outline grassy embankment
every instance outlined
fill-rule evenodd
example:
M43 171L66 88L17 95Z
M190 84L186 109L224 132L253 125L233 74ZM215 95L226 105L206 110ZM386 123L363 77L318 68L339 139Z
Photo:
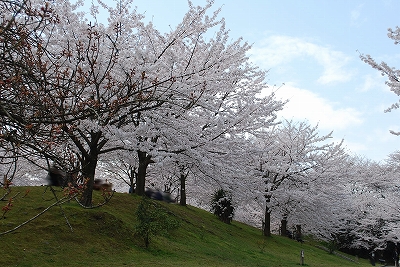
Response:
M73 228L73 233L67 224L59 207L55 206L33 221L12 233L0 236L0 266L210 266L279 266L283 267L300 266L300 251L304 250L305 266L328 267L341 266L368 266L367 261L362 260L357 264L328 253L306 243L302 244L284 237L276 236L264 239L260 230L238 222L228 225L221 222L209 212L189 206L183 207L178 205L156 202L180 221L180 227L166 236L155 237L151 242L149 248L145 249L141 240L134 236L136 220L135 212L141 197L116 193L108 205L95 209L84 209L74 202L64 204L63 209ZM13 207L0 222L0 233L11 229L40 212L55 201L49 191L43 194L45 187L29 187L30 193L23 198L27 187L14 187L11 196L21 192L13 201ZM4 201L2 207L8 202Z

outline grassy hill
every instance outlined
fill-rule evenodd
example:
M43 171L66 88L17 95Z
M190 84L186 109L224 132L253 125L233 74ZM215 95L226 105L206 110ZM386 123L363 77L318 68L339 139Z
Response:
M302 244L287 238L276 236L264 239L260 230L235 221L230 225L224 224L208 212L191 206L183 207L178 205L155 202L163 209L180 222L180 226L165 236L157 236L152 240L148 249L144 247L142 240L135 236L136 217L135 212L141 197L116 193L108 205L95 209L84 209L74 202L67 203L62 207L72 227L73 233L67 224L59 207L55 206L35 220L13 232L0 237L0 266L196 266L300 266L300 251L304 250L305 266L368 266L367 261L360 260L359 264L348 261L319 249L307 243ZM11 196L21 193L14 198L12 209L6 213L6 218L0 219L0 233L11 229L35 215L54 202L51 193L47 191L44 194L45 187L14 187ZM31 191L24 197L26 189ZM8 202L3 200L2 207Z

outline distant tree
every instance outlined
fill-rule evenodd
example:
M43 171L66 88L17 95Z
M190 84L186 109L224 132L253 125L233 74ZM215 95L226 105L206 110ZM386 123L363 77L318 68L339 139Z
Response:
M254 149L252 159L253 174L255 178L249 178L248 183L253 180L254 193L256 198L264 201L264 227L263 232L265 236L271 235L271 213L275 205L280 202L279 199L281 193L290 188L300 188L304 185L317 181L312 181L318 176L314 173L324 171L324 167L328 161L334 161L335 157L341 154L341 144L327 143L332 134L319 136L318 127L312 127L305 122L299 122L285 121L274 129L267 135L255 141Z
M235 209L232 202L232 197L228 195L227 194L223 189L220 189L216 191L212 197L211 204L211 209L214 215L215 214L222 221L225 223L230 224L233 218L234 214L234 209Z
M296 181L290 180L286 183L275 193L273 209L274 213L280 214L282 218L295 225L302 225L302 230L328 242L332 241L335 236L347 230L346 223L351 217L351 201L347 187L351 180L352 174L354 173L352 161L344 149L340 147L340 142L339 147L335 145L328 147L318 159L318 163L309 171L304 179Z
M353 238L351 246L359 248L371 249L374 248L385 248L388 242L392 242L396 243L400 234L400 230L399 226L400 218L399 193L399 174L398 163L392 162L397 159L396 153L390 155L385 164L361 158L355 161L354 168L356 172L349 185L351 209L351 213L347 217L351 218L349 222L350 233Z
M103 176L107 177L111 177L121 185L127 186L130 189L126 190L131 193L135 193L136 182L137 176L138 160L135 153L133 153L130 151L123 150L119 150L114 152L115 155L109 157L101 160L101 171L103 172Z

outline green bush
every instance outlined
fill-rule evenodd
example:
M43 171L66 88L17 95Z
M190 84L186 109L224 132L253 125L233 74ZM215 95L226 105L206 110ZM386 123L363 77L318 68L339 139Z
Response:
M214 215L215 214L222 221L228 224L230 224L233 218L234 214L234 208L232 204L232 197L227 195L223 189L218 189L220 190L216 191L212 197L211 204L211 209Z
M144 196L138 206L136 214L138 222L136 226L136 235L142 238L144 242L146 248L148 248L150 244L152 238L158 235L164 235L168 233L168 231L179 227L179 221L166 212L166 210L159 206L153 201Z

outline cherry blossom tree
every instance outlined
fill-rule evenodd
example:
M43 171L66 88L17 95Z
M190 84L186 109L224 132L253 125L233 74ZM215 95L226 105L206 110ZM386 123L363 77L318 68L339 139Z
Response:
M168 155L184 154L184 157L196 162L203 158L210 158L226 154L227 146L238 135L243 135L249 131L256 131L261 128L271 126L276 117L275 112L282 108L283 103L276 100L272 94L262 98L257 96L267 87L265 83L265 73L249 63L246 53L250 47L247 43L242 44L240 39L230 44L228 32L225 28L224 21L216 21L217 10L210 19L206 16L206 12L211 6L211 2L204 8L192 7L176 30L171 31L162 38L152 40L152 44L157 47L165 47L164 43L171 44L164 53L172 56L170 64L174 65L173 72L181 68L183 73L189 73L175 80L176 85L180 91L180 96L187 96L190 101L186 103L171 102L154 110L140 112L140 120L135 129L137 143L139 148L137 149L139 162L138 173L137 192L143 191L146 172L148 165ZM214 37L206 41L204 34L214 26L220 27ZM182 59L183 51L187 51L187 57ZM199 31L193 30L194 26L203 30ZM158 32L151 35L158 36Z
M398 163L395 162L397 157L395 152L389 156L385 163L379 163L367 160L361 160L358 162L359 166L359 176L354 184L353 195L357 197L354 202L357 223L353 229L353 234L355 238L353 246L369 249L376 247L383 248L387 245L387 242L393 242L397 244L400 232L398 227L399 217L398 192L399 192Z
M56 1L46 4L30 1L15 5L3 1L3 5L10 5L15 9L7 8L2 21L6 30L1 32L7 60L3 60L1 107L3 145L18 144L21 155L34 159L40 157L57 164L71 172L79 172L86 189L81 200L83 206L90 206L94 178L99 158L117 150L126 150L136 154L139 161L137 172L136 191L141 196L144 192L146 168L162 150L175 153L194 148L225 135L251 113L268 111L254 123L271 121L275 118L273 114L282 105L271 97L255 99L254 95L266 87L263 81L265 73L250 65L245 53L251 46L239 40L229 44L227 31L223 20L217 20L218 10L211 16L206 15L212 4L211 0L205 7L189 6L189 10L179 25L169 33L162 35L151 24L146 25L141 22L142 16L130 10L130 1L120 1L115 9L99 2L109 13L108 26L86 21L82 14L74 11L78 6L62 1ZM185 133L188 119L199 117L199 124L208 114L214 114L212 124L201 124ZM206 40L204 34L219 24L220 28L212 39ZM241 101L245 102L248 107L251 99L256 100L255 108L242 108ZM16 41L8 36L22 27ZM97 17L97 8L92 6L92 16ZM175 137L175 144L166 138ZM234 116L240 112L241 116L235 120ZM204 139L190 139L204 135ZM13 45L17 40L22 44L18 46ZM237 99L248 95L247 99ZM250 119L245 125L250 126ZM227 118L231 120L223 122Z
M330 159L325 161L311 174L309 183L304 184L297 189L292 190L293 194L292 198L298 201L293 204L289 214L291 220L297 224L301 224L305 232L309 233L317 237L321 240L326 241L331 251L344 247L345 245L350 246L350 244L343 241L343 237L348 237L351 229L349 225L354 218L353 205L351 195L348 190L352 175L354 173L352 160L343 149L339 149Z
M371 55L367 55L361 54L360 57L364 62L368 64L373 68L379 70L382 75L387 77L386 85L390 88L390 90L398 96L400 95L400 71L394 67L390 67L386 62L379 63L375 61ZM397 26L395 30L388 28L388 37L394 41L394 44L398 45L400 38L400 28ZM384 111L386 112L390 112L396 109L400 108L400 104L398 100L397 102L393 104ZM393 135L400 135L400 132L390 131Z
M7 60L2 61L5 70L2 74L2 134L6 143L16 144L22 149L18 152L34 161L39 157L51 160L67 170L79 166L86 186L81 202L84 206L90 206L95 172L98 156L119 147L121 142L107 137L112 135L111 128L118 128L123 124L127 115L160 104L159 99L148 105L142 105L147 101L137 96L143 93L142 89L134 90L135 85L129 82L134 74L124 72L125 68L118 60L119 54L117 45L120 41L120 34L126 29L126 37L135 38L130 34L132 24L116 29L112 22L108 32L102 25L87 25L82 16L73 12L76 7L67 2L38 3L28 1L23 3L3 2L21 6L17 12L6 14L10 17L3 22L9 25L2 40L7 50ZM23 28L14 35L22 44L18 46L13 45L12 30ZM104 147L110 141L114 146ZM138 76L144 80L143 73Z
M198 158L199 150L203 152L201 156L219 153L223 153L224 139L226 135L243 134L251 128L268 127L276 117L274 112L281 109L283 103L274 99L273 95L265 97L255 97L267 86L264 82L265 73L248 63L245 53L250 48L247 43L242 44L240 39L231 44L228 43L228 33L225 29L225 22L216 20L217 10L210 19L206 16L206 12L211 6L211 2L204 8L190 6L190 10L176 30L171 31L162 38L160 33L147 31L148 35L160 37L152 40L152 46L157 47L164 47L162 53L172 57L169 64L175 65L172 72L178 72L180 67L183 73L188 73L176 80L176 86L180 91L180 97L185 96L191 101L185 102L172 101L154 110L143 111L139 113L141 119L136 122L135 127L139 165L135 192L140 194L144 191L146 170L150 163L167 155L185 153L188 158ZM221 26L215 38L207 41L203 35L210 29L218 25ZM223 148L218 151L210 151L209 146L218 147ZM183 51L187 51L187 57L182 59ZM194 25L201 31L195 30ZM168 69L168 74L172 71ZM157 57L156 61L161 59Z
M381 246L387 241L398 242L399 234L397 226L399 210L397 204L398 186L398 151L388 156L385 166L374 167L377 174L373 176L375 180L369 179L370 183L364 187L368 189L371 194L370 201L374 203L364 202L368 204L364 211L365 224L360 224L360 230L371 229L379 229L379 230L368 232L364 239L360 238L359 246L371 246L372 243L377 246ZM394 67L390 67L386 62L382 62L378 63L371 55L366 55L363 54L359 57L373 68L379 71L382 75L387 77L386 85L390 88L390 90L398 96L400 95L400 73L398 69ZM388 37L393 40L395 45L399 45L400 35L400 27L394 29L388 28ZM400 107L399 100L385 110L385 112L392 112ZM390 132L395 135L399 135L400 133L392 130Z
M318 182L319 174L323 172L328 165L328 161L333 161L342 154L341 143L328 143L331 134L319 136L318 127L312 127L305 122L296 123L291 121L285 121L282 125L278 126L265 137L256 141L259 149L254 152L252 164L254 169L253 176L258 177L252 182L256 185L254 189L255 196L259 201L264 200L264 222L263 233L268 237L271 233L271 214L275 207L283 204L280 196L284 195L288 192L292 192L291 188L295 187L301 188L310 184Z

